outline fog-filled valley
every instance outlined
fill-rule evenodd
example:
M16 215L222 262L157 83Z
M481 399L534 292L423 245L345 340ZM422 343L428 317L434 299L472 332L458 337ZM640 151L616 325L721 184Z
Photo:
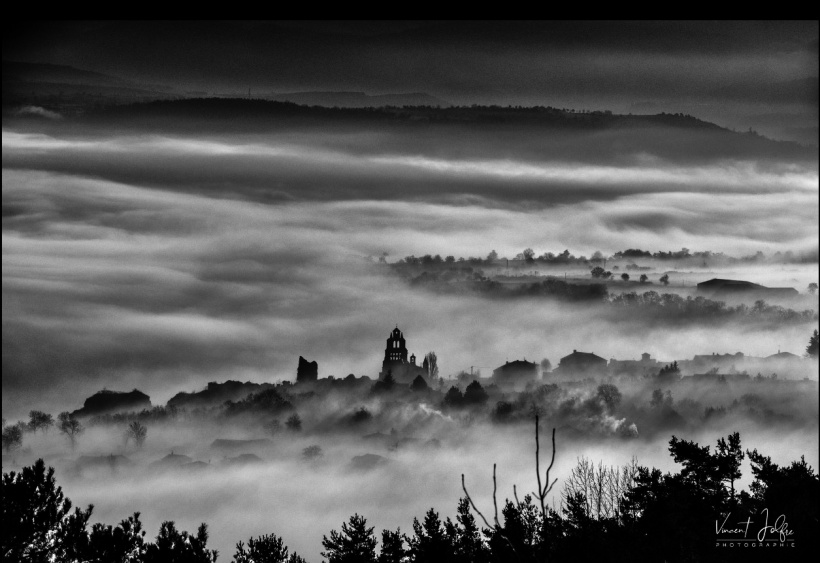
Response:
M74 116L14 113L3 120L3 431L21 421L21 442L3 450L4 473L44 459L75 506L95 505L92 522L116 523L138 510L150 537L166 519L189 531L207 521L212 546L228 561L238 540L273 532L309 561L321 561L321 538L357 512L377 528L408 532L430 507L455 518L463 475L478 508L491 511L495 462L499 501L535 489L533 416L539 412L543 448L556 428L555 487L547 501L560 512L566 481L581 457L609 466L640 465L678 472L668 448L672 435L706 445L739 431L744 449L757 449L782 466L800 458L817 468L818 184L817 149L727 130L685 115L633 116L492 108L363 110L344 112L243 100L192 100L123 107ZM70 414L85 430L76 435L26 426L32 410ZM386 377L393 329L401 331L405 370ZM742 290L697 285L714 279L751 282ZM140 391L134 404L116 404L117 392ZM737 488L749 488L753 478L747 459ZM572 367L588 353L604 363ZM124 439L134 422L148 435ZM506 379L505 365L524 365Z

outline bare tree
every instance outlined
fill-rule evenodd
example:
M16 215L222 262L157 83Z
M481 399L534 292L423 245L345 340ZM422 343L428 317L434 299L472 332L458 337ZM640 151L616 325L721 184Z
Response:
M42 411L32 410L29 414L30 420L28 424L28 429L35 433L39 430L43 430L45 432L54 425L54 420L51 414L48 414Z
M600 461L596 467L588 458L581 457L566 479L562 493L562 500L565 504L572 498L580 494L585 500L585 508L587 516L595 520L608 519L616 519L620 521L623 516L623 508L626 494L634 485L637 468L637 461L634 457L629 464L620 467L612 466L606 467Z
M545 479L542 483L540 467L539 415L537 407L534 411L535 417L536 467L538 490L535 494L539 501L542 517L545 521L547 517L545 500L558 479L550 480L550 472L554 464L556 450L555 445L555 427L552 432L552 454L550 464L545 473ZM493 528L508 544L515 554L515 548L512 542L503 532L498 517L496 464L493 464L493 503L494 507L493 520L492 526L475 504L466 488L465 477L462 473L462 488L471 507L481 518L487 528ZM514 484L513 491L517 506L521 508L522 504L518 498L516 486Z
M425 356L423 364L426 368L429 382L433 382L439 373L439 369L437 363L437 354L433 351L429 351Z
M2 431L2 447L6 452L7 454L22 448L23 433L19 425L15 424L16 425L5 426Z
M70 441L73 451L76 447L77 437L82 434L85 430L84 426L69 412L63 412L58 415L58 430L66 436Z
M126 447L129 440L133 439L134 442L137 448L142 448L143 445L147 437L147 428L138 421L134 421L128 425L125 434L125 441Z

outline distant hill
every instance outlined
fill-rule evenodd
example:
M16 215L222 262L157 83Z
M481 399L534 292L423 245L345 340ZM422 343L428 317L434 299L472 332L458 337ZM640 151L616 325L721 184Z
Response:
M175 408L188 408L207 407L220 405L228 401L235 401L243 399L252 393L259 392L274 388L275 384L244 382L229 380L222 383L209 382L204 390L196 392L179 392L168 401L167 406Z
M152 407L149 396L136 389L129 392L120 392L108 390L103 390L98 392L85 400L83 407L73 412L74 416L84 417L111 413L131 411L140 411L144 409L149 409Z
M453 105L446 101L425 93L406 93L375 95L369 95L362 92L296 92L292 93L275 93L264 97L270 101L289 102L301 105L313 106L355 108L397 106L433 106L448 107Z
M2 65L2 92L4 108L23 105L38 105L57 112L70 114L79 113L90 108L108 105L140 102L181 97L173 92L171 87L154 84L142 84L113 76L62 65L17 62L3 60Z
M355 108L299 105L295 103L257 99L211 97L173 100L162 100L101 108L88 115L93 119L164 119L175 118L214 121L229 121L245 127L250 119L252 125L263 126L266 120L282 124L288 121L311 122L327 125L331 123L406 122L448 124L475 124L510 125L517 127L552 127L576 129L586 129L663 126L729 132L729 130L712 123L688 115L663 113L655 115L621 115L606 111L585 112L549 107L491 106L391 106Z

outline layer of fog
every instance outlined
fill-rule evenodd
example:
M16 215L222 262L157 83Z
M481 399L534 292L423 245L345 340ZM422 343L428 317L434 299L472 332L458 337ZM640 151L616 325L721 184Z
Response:
M463 472L470 493L485 515L492 510L492 463L498 463L498 501L512 497L512 486L517 485L520 497L535 489L533 433L531 423L509 426L465 425L445 413L416 444L393 451L355 435L297 435L287 432L274 436L270 446L253 449L263 461L238 466L225 463L229 454L208 448L214 437L263 437L258 429L196 423L167 427L149 424L149 437L145 449L124 448L119 427L94 427L81 437L78 450L73 453L55 432L27 438L26 450L11 458L4 456L4 472L41 457L57 468L57 479L76 506L95 504L94 521L114 523L139 510L149 536L155 535L162 520L174 520L181 529L193 530L203 521L210 525L211 543L227 560L237 540L272 532L282 536L288 545L312 561L319 561L320 539L356 512L366 516L370 525L411 532L412 517L420 517L432 506L444 515L454 516L457 499L462 496L460 477ZM626 464L635 456L640 464L678 471L667 451L668 434L649 440L596 435L584 437L558 430L556 465L551 474L559 479L549 504L560 505L562 482L581 455L608 465ZM817 431L816 423L803 428L779 424L769 426L740 418L706 425L677 436L713 446L718 437L740 430L744 448L760 450L778 463L788 463L803 454L812 466L818 467L817 441L804 439ZM112 471L104 461L95 468L77 472L75 461L81 455L105 455L125 453L134 464ZM172 451L209 464L201 468L151 469L149 465ZM351 457L367 453L379 454L391 461L367 472L351 469ZM302 448L318 444L325 455L313 462L302 459ZM422 445L428 435L442 439L440 449ZM741 486L746 488L751 480L748 462L744 462ZM400 425L403 407L394 406L393 422ZM546 418L542 430L552 425Z
M348 153L279 140L251 144L223 138L110 137L79 140L3 131L3 410L13 419L36 407L53 412L80 407L83 399L101 388L141 389L160 405L178 391L200 389L207 381L292 379L299 354L320 363L320 375L377 374L387 333L396 323L405 331L412 353L438 352L443 375L477 366L485 372L509 359L557 359L578 348L608 358L633 358L646 351L663 360L684 359L696 353L737 352L764 357L781 349L801 354L812 325L656 328L627 317L614 324L602 321L595 310L543 302L486 302L474 297L437 296L409 289L364 258L388 252L390 261L410 253L484 257L492 248L509 257L529 246L539 251L610 252L627 248L712 250L738 254L817 250L817 174L811 166L771 163L764 167L719 162L691 167L648 158L639 166L579 169L576 179L566 163L547 162L537 165L536 182L518 177L532 173L532 164L509 162L497 171L488 162L465 170L465 158L431 166L427 157ZM776 267L749 279L767 285L803 288L813 280L811 266ZM352 199L338 195L361 180L369 186ZM259 183L244 184L246 168L257 172ZM614 185L601 175L604 170L624 177ZM130 183L99 179L113 175L131 179ZM198 186L197 175L212 182Z

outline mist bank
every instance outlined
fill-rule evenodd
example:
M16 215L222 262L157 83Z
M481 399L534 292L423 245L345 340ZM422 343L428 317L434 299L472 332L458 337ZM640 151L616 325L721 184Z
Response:
M286 136L292 139L309 139L328 150L379 150L388 154L408 154L453 159L469 155L478 159L515 159L530 162L549 160L618 165L639 162L649 156L691 165L720 160L753 160L768 166L778 161L816 163L817 147L766 138L750 130L738 132L681 112L641 115L547 107L513 107L485 106L438 108L421 106L359 109L313 107L260 100L210 98L135 104L94 110L80 115L62 115L57 107L28 106L26 111L4 109L3 127L15 131L40 130L51 135L90 138L115 131L120 135L144 135L230 137Z
M99 388L140 389L162 404L180 389L199 390L208 381L234 380L268 382L291 379L300 354L319 361L321 375L374 375L380 367L385 330L400 323L417 355L436 349L445 375L475 366L499 366L508 358L559 358L580 346L605 357L636 357L645 351L664 359L718 351L767 356L781 349L799 354L815 324L693 323L684 327L658 326L627 314L613 320L594 308L558 302L493 302L470 295L435 295L385 275L367 257L388 255L388 259L425 252L447 256L484 256L491 248L508 257L526 248L612 253L628 248L695 248L741 256L778 253L817 254L817 157L786 149L786 157L767 140L722 132L741 144L719 142L698 155L685 147L705 147L713 128L680 129L681 137L653 127L528 133L480 122L478 135L449 122L441 139L437 125L403 120L400 127L355 123L349 130L296 125L265 134L199 130L199 120L180 119L189 132L161 133L132 121L131 126L66 120L3 121L3 407L11 412L21 403L53 411L69 400L76 406ZM758 272L777 286L802 286L815 280L808 265L762 265ZM725 158L723 146L735 145L739 159ZM668 147L668 156L653 153L652 145Z
M4 169L3 176L3 317L4 411L12 412L22 403L53 411L76 404L104 386L127 390L136 387L163 403L180 389L200 389L207 381L248 380L259 382L292 379L300 354L319 361L321 375L374 375L380 367L385 333L398 322L408 335L410 349L420 355L436 349L443 373L453 374L472 365L496 367L508 358L557 358L581 347L607 358L636 357L644 351L668 360L701 353L741 351L749 355L767 356L781 349L800 354L815 323L710 325L712 321L659 328L637 316L602 317L598 309L547 301L493 302L471 295L439 295L403 284L367 256L414 254L420 247L447 255L484 256L489 246L508 256L528 245L543 248L586 246L611 251L633 247L636 232L590 222L595 213L605 219L613 206L592 202L537 211L435 202L354 201L300 202L259 204L224 191L220 199L207 192L157 189L72 175ZM734 240L717 234L641 231L641 240L662 240L665 248L674 240L689 248L794 249L816 229L816 206L804 205L794 214L786 197L770 196L754 205L783 202L782 234L763 245L742 236L754 224L718 224L716 229L740 229ZM764 265L755 270L770 285L799 287L816 280L816 269L807 264L781 269ZM672 199L688 206L695 196Z
M462 493L460 479L462 473L479 508L492 506L492 464L497 462L499 501L511 497L514 483L522 494L534 485L532 419L524 416L520 424L489 424L456 415L449 422L429 413L439 421L418 437L438 435L441 447L425 446L423 440L407 441L395 450L363 436L373 428L349 426L349 432L321 435L308 423L301 432L282 431L266 445L228 452L213 448L213 436L257 438L261 435L244 421L236 425L222 420L149 424L146 446L123 445L120 426L94 426L80 440L77 451L69 453L68 443L53 432L35 435L13 461L4 455L4 472L44 456L49 465L55 465L66 494L79 505L95 504L94 521L116 522L138 510L150 534L165 520L174 520L180 529L194 530L203 520L210 525L211 546L229 555L237 541L247 536L275 532L293 549L310 559L317 559L321 537L357 511L381 528L412 530L412 517L420 517L432 506L451 518ZM552 475L559 479L554 498L548 498L548 506L560 511L568 478L581 456L608 466L627 465L634 456L642 466L678 471L663 445L670 436L659 429L653 439L628 438L612 432L606 436L576 433L560 424L556 437L557 455ZM668 431L706 445L734 430L740 431L744 448L761 450L776 463L787 464L803 453L811 466L817 463L816 442L804 438L817 432L816 425L794 428L780 421L714 417L697 430L666 426ZM369 468L357 468L351 461L362 455L380 456L384 461ZM652 404L649 396L639 399L647 413L660 417L670 405ZM737 489L748 487L752 479L749 463L743 460ZM768 404L779 410L791 402L787 394ZM559 426L558 420L546 415L541 424ZM306 456L307 448L319 447L320 456ZM804 400L808 415L817 404ZM379 414L370 424L385 424ZM630 392L625 389L625 402L631 402ZM385 400L385 410L397 410ZM594 386L587 398L595 399ZM242 451L255 454L241 457Z

